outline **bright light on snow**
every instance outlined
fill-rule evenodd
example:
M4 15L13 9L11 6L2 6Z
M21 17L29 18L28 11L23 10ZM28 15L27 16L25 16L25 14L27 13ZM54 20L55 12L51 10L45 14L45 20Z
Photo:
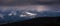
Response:
M7 14L10 16L12 16L12 13L9 13L11 14Z
M20 15L20 17L25 17L27 15Z
M36 14L28 12L25 13L31 16L36 15Z
M3 20L4 16L3 18L4 15L0 14L0 16Z
M9 15L8 13L9 16L16 15L16 13L12 11Z
M31 17L32 18L38 14L31 13L29 12L25 12L24 14L20 15L20 17Z

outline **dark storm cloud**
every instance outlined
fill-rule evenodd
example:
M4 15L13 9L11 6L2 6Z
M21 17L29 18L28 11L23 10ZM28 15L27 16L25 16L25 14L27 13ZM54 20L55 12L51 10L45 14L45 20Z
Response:
M40 4L40 3L42 4L42 3L45 3L46 2L47 5L47 2L52 3L52 2L57 2L58 0L0 0L1 2L0 2L0 5L10 5L10 6L14 6L14 5L35 5L35 4ZM43 2L41 3L41 2Z

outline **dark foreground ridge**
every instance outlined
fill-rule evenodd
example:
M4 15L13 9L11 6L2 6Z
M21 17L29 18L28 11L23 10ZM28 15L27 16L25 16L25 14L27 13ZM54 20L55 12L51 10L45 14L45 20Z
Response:
M60 26L57 24L60 24L59 18L60 19L59 17L37 17L39 18L30 19L32 20L27 20L19 22L10 23L2 25L0 26L31 26L31 25L35 26L39 25L40 26Z

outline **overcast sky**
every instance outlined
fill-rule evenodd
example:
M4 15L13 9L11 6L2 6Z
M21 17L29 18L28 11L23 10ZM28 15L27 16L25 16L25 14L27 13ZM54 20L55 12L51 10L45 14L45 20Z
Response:
M60 10L60 5L59 4L52 4L52 5L39 5L39 4L37 4L38 2L37 2L38 0L18 0L16 1L16 0L13 1L7 2L7 0L5 1L4 2L2 1L2 2L0 2L1 3L2 3L0 7L1 9L0 10L3 9L5 11L5 10L10 9L12 8L13 9L17 8L18 10L21 10L22 8L26 10L28 8L28 9L31 9L31 10L36 8L36 10L38 10L38 11L45 11L46 10L52 9L52 10ZM2 7L2 5L5 7ZM35 3L36 5L34 5ZM10 7L8 7L9 5ZM18 4L20 4L18 5ZM19 5L21 5L19 6ZM44 6L42 7L42 6ZM40 1L39 2L40 2ZM16 6L15 5L16 5ZM14 7L13 6L14 6Z
M0 0L0 5L1 5L5 6L3 5L8 6L20 5L34 5L38 4L42 2L46 2L46 1L50 2L50 0ZM51 0L54 1L59 1L57 0Z

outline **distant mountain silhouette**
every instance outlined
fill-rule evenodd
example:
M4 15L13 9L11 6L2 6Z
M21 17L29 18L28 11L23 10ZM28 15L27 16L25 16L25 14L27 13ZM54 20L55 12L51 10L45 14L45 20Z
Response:
M24 21L24 20L28 20L33 18L30 18L30 16L26 16L26 17L20 17L19 15L24 14L22 12L24 12L24 11L16 11L17 14L15 15L10 16L8 14L11 13L11 11L0 12L0 14L3 14L4 16L3 17L4 17L4 19L0 18L0 25L1 23L6 23L7 22L7 23L10 23L10 22ZM29 10L28 12L35 13L37 14L35 17L45 17L45 16L48 16L48 17L56 17L56 16L60 16L60 12L44 11L44 12L31 11ZM26 11L25 12L26 12Z

